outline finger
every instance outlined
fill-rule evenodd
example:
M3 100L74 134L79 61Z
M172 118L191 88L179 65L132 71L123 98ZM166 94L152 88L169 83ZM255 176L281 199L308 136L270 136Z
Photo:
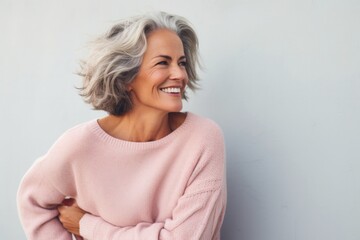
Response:
M60 213L64 208L64 206L63 205L59 205L57 208Z
M57 210L58 210L60 214L64 214L67 210L67 209L71 208L69 206L61 205L60 204L57 208Z

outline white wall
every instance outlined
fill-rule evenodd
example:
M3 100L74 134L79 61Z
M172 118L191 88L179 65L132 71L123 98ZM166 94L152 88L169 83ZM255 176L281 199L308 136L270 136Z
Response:
M159 0L141 1L102 0L96 1L74 0L50 1L0 0L0 112L0 186L2 190L0 210L0 239L25 239L17 216L15 198L17 187L22 176L36 158L44 153L58 136L66 129L80 122L104 115L93 111L78 97L74 86L80 82L75 74L77 62L84 52L82 46L95 35L102 32L117 19L150 10L163 10L185 16L194 24L199 35L203 60L206 70L201 74L203 89L192 97L185 109L213 118L223 127L227 143L228 183L228 210L223 229L223 240L360 240L360 92L360 2L356 0L295 0L291 1L269 0L198 1L194 0L170 1Z

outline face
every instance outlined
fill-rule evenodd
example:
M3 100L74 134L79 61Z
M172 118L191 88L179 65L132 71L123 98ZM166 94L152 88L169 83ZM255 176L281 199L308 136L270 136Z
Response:
M182 108L182 97L185 88L188 82L188 76L185 68L186 64L186 60L182 43L177 34L169 30L159 29L150 33L147 38L147 48L144 54L142 63L136 77L130 85L129 89L132 95L133 108L145 111L174 112L179 112Z

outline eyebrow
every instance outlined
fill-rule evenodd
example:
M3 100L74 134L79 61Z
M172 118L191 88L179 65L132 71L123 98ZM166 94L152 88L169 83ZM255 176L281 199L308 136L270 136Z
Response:
M173 58L167 55L157 55L159 56L155 56L154 58L158 58L159 57L164 58L169 60L173 60L171 59ZM184 55L180 57L179 60L187 59L186 58Z

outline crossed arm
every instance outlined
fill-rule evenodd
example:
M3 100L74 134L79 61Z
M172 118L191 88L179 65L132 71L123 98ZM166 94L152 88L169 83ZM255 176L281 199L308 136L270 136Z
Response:
M211 187L218 184L220 188L215 191L209 190L195 194L195 196L188 196L180 200L178 206L174 210L172 218L167 219L163 222L147 223L140 223L135 226L121 227L115 226L105 221L100 217L87 213L75 204L69 204L58 206L60 222L66 230L78 236L81 236L87 239L147 239L155 240L162 239L220 239L219 232L224 215L225 198L223 190L217 180L211 183ZM184 208L184 205L189 206L190 203L192 206ZM195 199L198 201L193 201Z

